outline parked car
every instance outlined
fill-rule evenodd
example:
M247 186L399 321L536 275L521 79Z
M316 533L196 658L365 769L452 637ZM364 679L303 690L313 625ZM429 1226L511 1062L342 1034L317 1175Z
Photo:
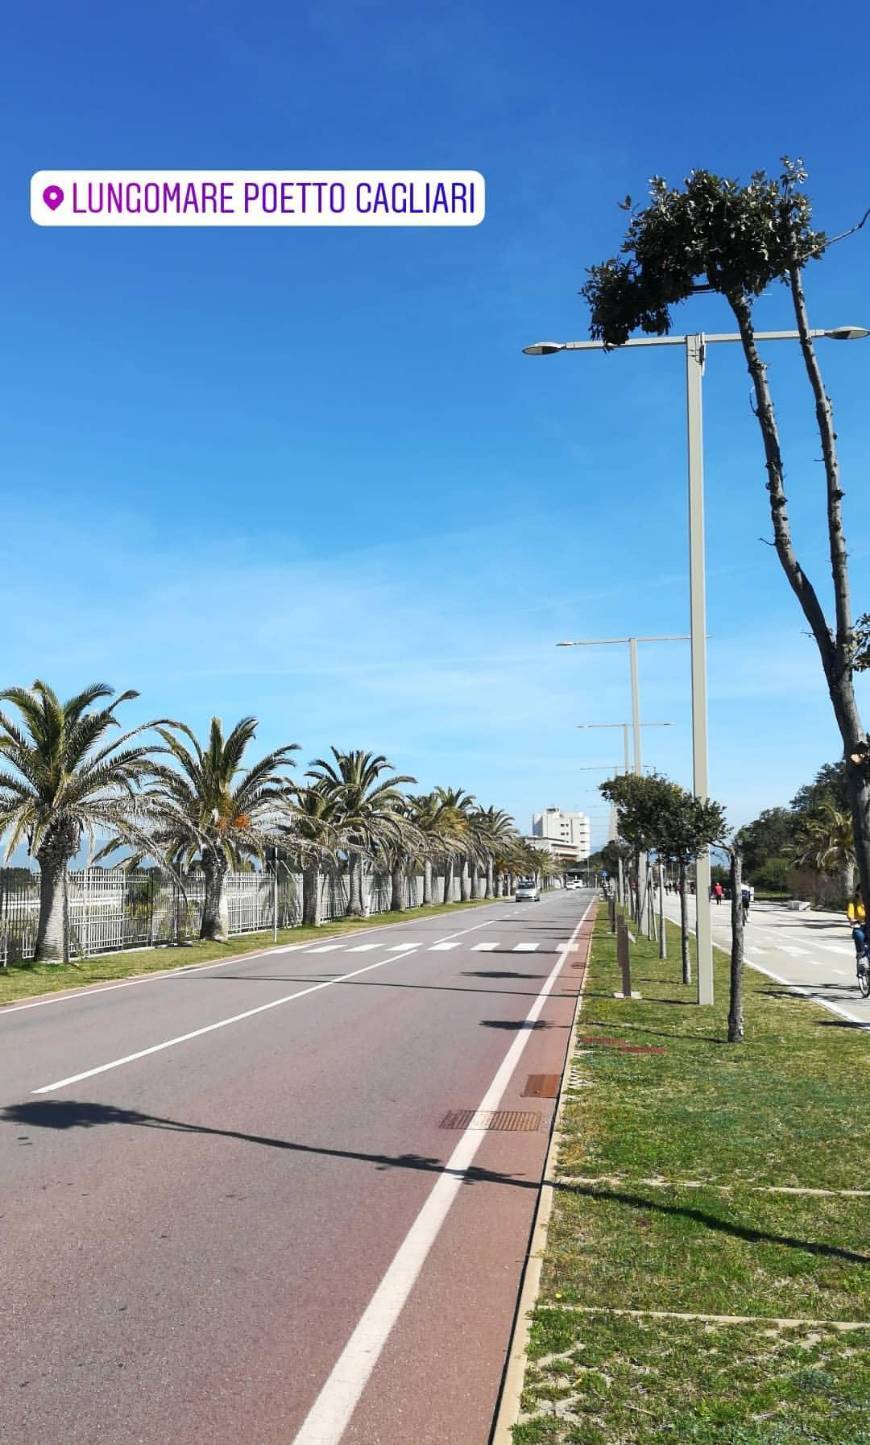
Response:
M565 886L567 890L577 890L581 889L583 885L579 880L569 879Z
M530 880L521 880L516 884L515 895L515 901L540 901L540 893L537 884Z

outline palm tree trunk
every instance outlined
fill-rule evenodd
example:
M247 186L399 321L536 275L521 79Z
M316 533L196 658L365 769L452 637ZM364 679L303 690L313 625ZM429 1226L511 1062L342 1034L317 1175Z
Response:
M205 894L200 938L207 940L225 942L229 936L229 914L226 887L227 862L222 854L205 851L202 858L202 866L205 877Z
M449 854L445 860L444 891L443 900L445 904L453 901L453 882L454 862L453 855Z
M390 912L405 911L404 885L405 879L405 870L404 859L400 856L391 870L391 895Z
M364 917L365 913L362 895L362 858L359 853L351 852L349 856L348 866L349 870L349 896L346 911L346 917Z
M67 880L67 867L72 856L60 844L60 840L50 839L37 856L40 868L40 901L35 958L35 962L69 963L69 942Z
M485 887L484 897L488 899L494 896L494 883L493 860L491 855L487 855L486 862Z
M469 858L465 857L461 861L460 880L460 900L463 902L469 901L471 896L471 864Z
M319 914L320 870L316 864L305 867L302 874L303 896L302 925L318 926L320 921Z
M847 900L852 897L854 882L855 866L852 860L849 859L844 862L842 871L844 895Z
M423 866L423 906L431 905L433 901L433 866L431 858L425 858Z

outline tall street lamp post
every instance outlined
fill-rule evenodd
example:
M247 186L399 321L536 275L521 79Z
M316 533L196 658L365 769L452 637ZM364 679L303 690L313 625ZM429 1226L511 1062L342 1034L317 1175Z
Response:
M629 727L633 725L627 722L607 724L600 723L576 725L579 730L623 728L624 752L624 770L626 774L631 771L629 757ZM659 727L672 726L672 722L644 722L639 724L640 727ZM636 684L636 670L635 672L635 686Z
M565 351L601 351L653 346L683 346L686 359L686 388L688 456L691 663L693 739L693 792L701 799L708 798L706 617L703 500L702 380L708 344L740 343L739 333L694 334L632 339L613 349L598 341L539 342L523 348L524 355L550 355ZM699 1003L712 1003L712 944L709 902L710 872L709 852L698 858L696 889L698 926L697 942L698 952ZM870 337L870 330L855 325L828 329L811 329L808 334L812 339L854 340ZM798 330L755 332L756 341L801 340Z

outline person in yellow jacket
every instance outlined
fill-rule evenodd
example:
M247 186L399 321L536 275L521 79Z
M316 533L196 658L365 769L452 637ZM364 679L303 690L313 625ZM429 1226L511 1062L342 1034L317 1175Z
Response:
M852 928L852 937L855 945L858 973L864 972L867 966L866 910L860 886L855 891L847 907L847 915Z

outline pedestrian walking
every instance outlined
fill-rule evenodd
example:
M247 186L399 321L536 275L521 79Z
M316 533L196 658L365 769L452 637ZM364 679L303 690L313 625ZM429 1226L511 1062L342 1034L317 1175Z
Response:
M724 890L721 882L717 881L713 887L713 893L717 905L721 905Z
M743 884L741 891L741 898L743 918L744 927L748 920L751 901L751 893L750 888L747 884Z

